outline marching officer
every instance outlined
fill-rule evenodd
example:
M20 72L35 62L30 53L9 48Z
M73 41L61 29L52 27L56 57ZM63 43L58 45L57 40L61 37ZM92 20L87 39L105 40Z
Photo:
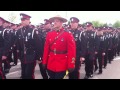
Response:
M40 34L40 32L39 30L40 36L39 34L40 39L39 40L42 40L42 48L40 47L42 49L42 53L38 55L42 55L41 54L43 55L39 58L42 58L38 61L40 69L41 74L43 78L44 79L48 79L48 76L46 70L43 69L42 64L43 56L44 46L46 38L47 33L51 31L51 26L52 22L51 22L47 19L45 19L44 22L44 28ZM38 45L41 44L40 41L38 41ZM40 49L39 52L41 51Z
M11 43L11 39L10 26L10 22L6 20L5 21L3 24L3 39L8 39L8 43L10 43L6 46L8 46L8 51L6 52L8 52L6 60L3 61L4 65L4 68L3 66L5 74L9 73L10 67L11 69L10 62L9 54L11 50L11 45L12 47Z
M120 28L118 28L118 42L117 51L117 55L120 56Z
M104 58L106 49L105 51L106 47L105 46L105 38L103 34L102 28L99 28L97 33L96 40L97 38L96 43L96 49L97 53L96 56L94 64L95 62L95 71L97 71L98 67L97 62L97 60L98 58L99 70L98 74L102 74L103 70L102 71L102 67L104 60L103 62Z
M80 60L81 54L82 53L83 55L83 52L82 52L84 49L84 47L81 47L85 44L84 43L83 39L84 41L83 37L84 38L83 32L78 29L78 27L79 19L75 17L71 17L70 19L71 29L70 31L73 35L75 40L76 46L76 56L75 69L72 73L69 73L69 79L80 79L80 75L79 72L81 64Z
M7 65L7 57L9 53L8 50L9 52L10 46L10 42L9 31L6 29L4 28L9 24L5 22L8 22L1 17L0 18L0 78L2 79L6 79L5 73L7 73L3 70L9 69L9 67L7 68L6 69ZM4 67L2 67L2 61L4 63Z
M74 38L71 32L68 31L63 28L63 23L67 22L67 20L66 19L59 16L55 16L57 17L53 17L49 19L50 21L54 23L54 26L52 31L47 34L46 39L45 45L44 48L43 61L42 63L45 70L47 67L48 74L50 77L50 79L63 79L66 73L66 70L68 70L70 74L73 70L74 72L75 64L76 52L76 48Z
M108 39L107 37L108 41L107 44L108 50L107 48L108 52L108 61L111 65L112 57L112 42L113 44L112 39L112 32L111 34L112 28L107 28L108 34Z
M16 31L17 25L16 24L12 24L11 27L12 31L11 29L11 33L12 41L11 39L12 45L12 52L14 57L13 58L13 62L14 62L13 66L16 66L18 61L18 56L16 42L15 41L16 37L17 29Z
M3 45L4 40L2 36L3 28L3 26L2 26L4 22L4 20L1 16L0 19L0 79L5 79L5 76L2 65L2 57Z
M95 54L97 54L97 51L95 51L95 47L97 46L96 43L96 34L93 30L93 24L91 22L87 22L86 25L86 32L85 30L86 34L86 38L84 40L86 41L85 46L86 46L85 53L86 51L85 60L85 70L86 74L84 78L85 79L89 79L87 78L93 77L93 63L95 59Z
M36 78L34 76L34 72L36 64L37 57L36 59L37 51L36 53L37 49L37 48L36 44L37 46L36 40L38 37L38 33L34 30L36 29L33 29L29 26L30 22L30 18L32 17L26 14L22 13L20 14L21 18L21 23L23 26L22 28L17 31L17 51L18 49L20 53L20 57L22 70L21 75L22 73L22 79L32 79Z

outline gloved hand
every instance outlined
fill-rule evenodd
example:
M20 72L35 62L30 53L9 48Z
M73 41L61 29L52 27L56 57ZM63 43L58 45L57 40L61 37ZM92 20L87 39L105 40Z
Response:
M36 60L38 64L41 64L43 62L40 60Z
M74 70L74 68L70 68L68 69L69 73L72 73Z
M46 64L42 64L43 69L45 69L46 71L47 65Z

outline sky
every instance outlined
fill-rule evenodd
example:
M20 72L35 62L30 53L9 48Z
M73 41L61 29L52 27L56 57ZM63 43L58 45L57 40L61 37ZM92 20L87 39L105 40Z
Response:
M9 18L10 13L12 13L16 16L17 16L15 20L16 25L17 24L20 23L20 13L24 13L29 15L33 18L31 18L31 23L35 25L40 24L38 23L43 23L44 21L44 19L48 19L57 15L59 15L67 19L68 21L70 18L71 17L76 17L80 19L80 23L83 23L89 21L95 21L97 20L101 22L102 23L106 23L110 24L110 23L112 24L118 20L120 20L120 11L0 11L0 17L3 17L4 19L9 21L8 16Z

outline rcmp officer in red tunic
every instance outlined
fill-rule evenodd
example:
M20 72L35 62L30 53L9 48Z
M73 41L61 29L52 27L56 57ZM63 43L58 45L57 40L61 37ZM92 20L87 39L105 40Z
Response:
M45 70L47 67L48 74L50 77L50 79L63 79L66 73L66 70L68 70L70 74L73 70L74 72L75 65L76 51L76 47L73 35L68 31L64 29L62 25L63 25L64 22L67 22L67 20L59 16L55 16L57 17L50 18L49 20L54 23L54 29L50 32L47 34L45 45L44 48L43 61L42 63Z
M34 29L29 26L30 22L30 20L31 16L21 13L20 16L22 16L21 19L21 23L23 26L23 28L19 29L17 32L17 45L18 43L17 48L18 51L19 49L20 55L21 64L22 70L22 74L21 72L22 76L22 79L32 79L36 78L34 76L34 72L36 64L36 60L37 60L36 56L37 54L36 49L37 51L37 47L36 44L37 46L36 39L38 38L38 34Z

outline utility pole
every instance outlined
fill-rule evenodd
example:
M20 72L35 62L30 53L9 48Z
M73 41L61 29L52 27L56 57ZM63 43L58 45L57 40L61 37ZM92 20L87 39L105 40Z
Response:
M67 19L67 11L65 11L65 16Z

